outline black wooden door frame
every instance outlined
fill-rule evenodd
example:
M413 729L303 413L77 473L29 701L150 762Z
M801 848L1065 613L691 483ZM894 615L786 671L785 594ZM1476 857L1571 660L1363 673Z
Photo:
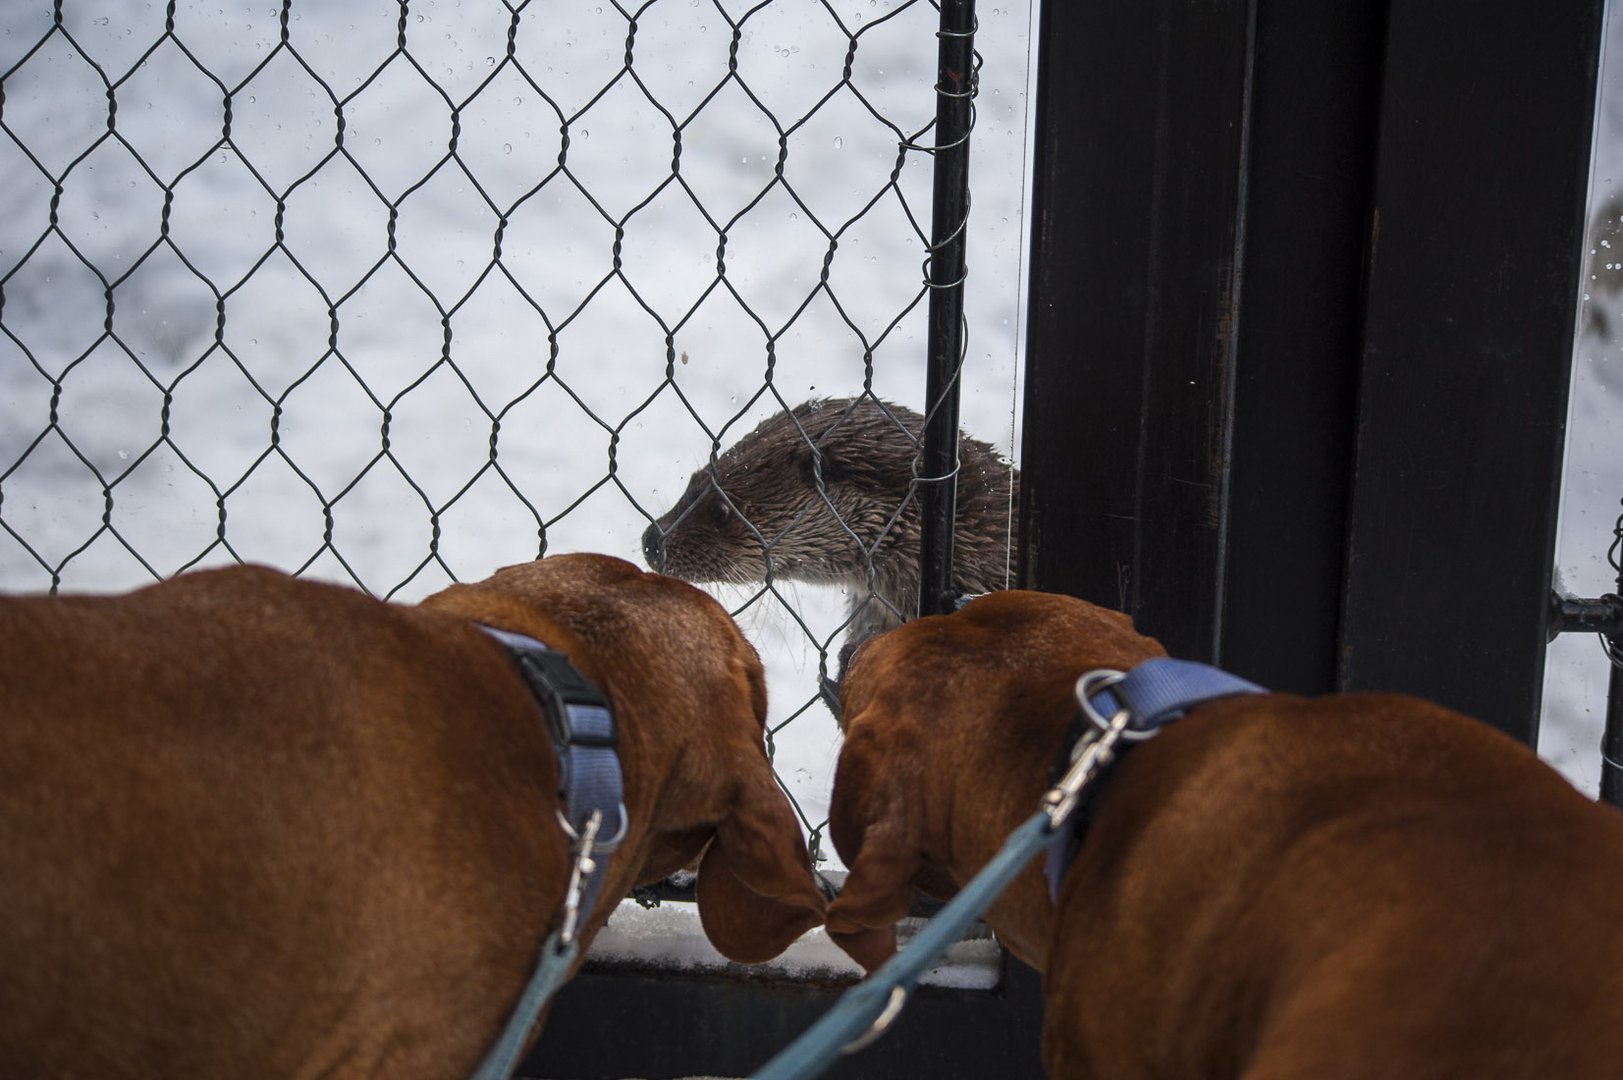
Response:
M1282 690L1387 689L1418 693L1478 716L1530 743L1536 736L1573 329L1580 270L1603 0L1538 9L1505 2L1362 3L1339 0L1144 1L1048 5L1043 44L1066 49L1065 71L1047 69L1039 105L1070 120L1038 146L1022 487L1023 583L1126 608L1176 654L1216 661Z

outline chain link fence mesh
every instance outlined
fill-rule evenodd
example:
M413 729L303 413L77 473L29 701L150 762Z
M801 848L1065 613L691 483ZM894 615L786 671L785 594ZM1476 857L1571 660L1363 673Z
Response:
M677 0L557 7L535 3L121 2L8 3L0 16L0 436L0 585L10 589L121 589L196 567L253 560L406 600L552 550L603 550L637 560L639 532L677 500L689 473L765 416L812 396L871 394L920 406L923 394L924 302L938 8L928 0ZM816 842L837 738L809 677L837 643L843 601L789 588L740 595L741 619L769 657L781 777ZM1003 194L994 260L1017 258L1019 169ZM989 348L1012 355L1012 289L970 317L996 326ZM1020 86L993 113L1005 135L1023 134L1023 66ZM1013 415L994 390L979 415ZM1012 386L1012 358L988 365Z

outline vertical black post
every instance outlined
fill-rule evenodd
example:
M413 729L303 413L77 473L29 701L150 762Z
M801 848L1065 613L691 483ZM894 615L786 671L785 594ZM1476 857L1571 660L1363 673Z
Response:
M1612 666L1609 674L1608 701L1602 748L1602 773L1600 783L1600 798L1612 806L1623 807L1623 625L1619 625L1605 636L1606 651ZM1614 541L1608 551L1608 559L1617 575L1615 597L1623 597L1623 515L1620 515L1614 528Z
M1623 634L1609 641L1612 663L1609 680L1608 703L1602 749L1602 770L1600 784L1600 798L1613 806L1623 808L1623 661Z
M940 9L932 230L928 275L929 286L926 421L922 451L920 496L922 509L920 615L951 612L957 599L952 573L959 429L959 375L964 349L963 318L963 285L967 267L965 237L968 209L969 142L973 116L975 15L973 0L943 0Z
M1063 592L1130 612L1176 656L1217 660L1222 626L1237 363L1236 353L1251 123L1251 90L1255 5L1245 0L1193 4L1175 0L1104 0L1043 5L1021 492L1021 582L1027 587Z

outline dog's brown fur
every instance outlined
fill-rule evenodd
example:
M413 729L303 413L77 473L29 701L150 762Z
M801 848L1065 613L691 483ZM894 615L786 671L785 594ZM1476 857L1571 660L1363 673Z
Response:
M1519 1077L1617 1077L1623 1057L1623 816L1584 798L1525 748L1478 722L1412 697L1358 694L1309 699L1288 695L1231 698L1204 705L1131 752L1105 781L1081 850L1051 907L1036 860L988 912L987 921L1016 955L1045 973L1044 1061L1051 1077ZM851 875L827 916L830 935L870 969L894 950L893 926L918 886L945 896L967 881L1036 808L1071 712L1073 680L1094 667L1125 668L1162 651L1121 616L1069 598L1011 591L977 600L955 615L922 619L872 641L858 654L842 691L848 736L838 764L829 828Z
M610 697L617 719L630 831L610 863L586 939L602 926L618 898L703 856L697 889L703 924L719 950L740 962L771 958L821 918L823 905L794 816L772 779L763 744L765 693L761 664L718 604L693 587L603 556L569 555L509 568L478 584L453 586L412 609L252 567L194 573L126 596L0 599L0 1073L10 1076L468 1076L496 1037L531 971L542 938L558 925L570 859L558 821L557 761L539 709L505 651L474 622L529 635L561 650Z

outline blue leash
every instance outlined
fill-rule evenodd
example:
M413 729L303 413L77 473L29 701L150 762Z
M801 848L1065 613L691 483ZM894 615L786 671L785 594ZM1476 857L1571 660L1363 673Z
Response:
M893 1017L905 995L948 947L957 942L1002 891L1010 879L1032 860L1050 841L1052 825L1046 810L1037 812L1009 838L999 852L976 877L930 920L922 931L872 975L846 992L839 1001L799 1038L754 1074L754 1080L791 1080L819 1076L843 1050L888 1012Z
M553 933L544 943L536 970L501 1035L474 1073L473 1080L507 1080L516 1068L523 1052L532 1026L546 1004L562 984L578 952L578 940L572 939L560 945L558 933Z
M1197 704L1231 695L1264 692L1261 688L1217 668L1188 661L1155 658L1126 672L1090 672L1078 680L1076 690L1079 711L1088 725L1074 748L1070 770L1043 798L1043 808L1013 832L996 855L906 946L866 979L846 992L828 1012L755 1074L751 1080L796 1080L820 1076L839 1054L856 1051L885 1033L919 978L974 923L1019 872L1050 845L1077 809L1079 794L1115 759L1117 743L1144 740Z

